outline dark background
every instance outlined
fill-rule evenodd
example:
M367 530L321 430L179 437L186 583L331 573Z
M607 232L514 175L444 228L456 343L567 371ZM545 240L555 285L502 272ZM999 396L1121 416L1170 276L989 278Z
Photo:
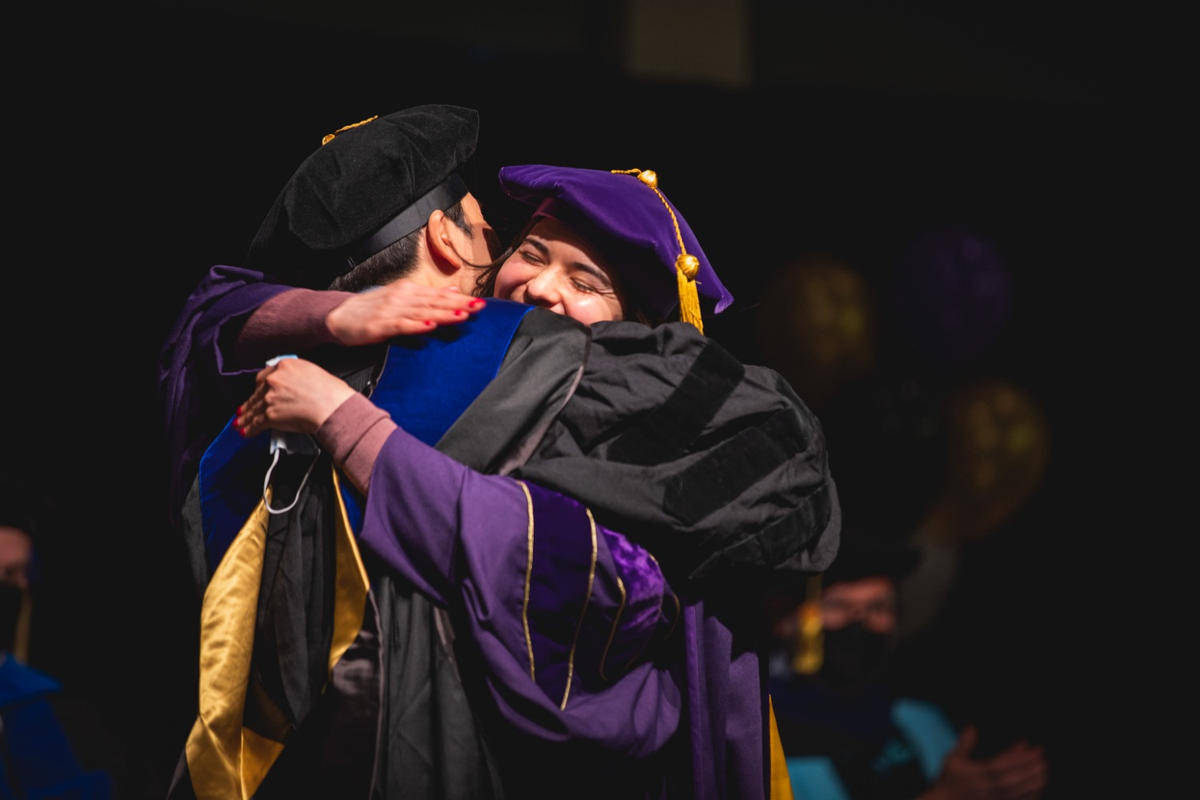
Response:
M87 758L114 771L123 797L160 797L192 721L196 630L183 549L164 524L164 465L156 388L158 352L187 292L213 263L237 263L282 182L325 134L350 122L428 101L478 107L483 122L474 176L486 212L502 227L513 222L489 182L501 164L539 162L599 168L653 168L739 302L707 330L745 360L785 369L758 334L774 277L806 258L827 257L863 278L878 300L877 356L859 378L881 394L811 400L828 427L834 473L847 487L847 529L888 527L881 509L896 508L889 535L906 536L940 491L945 403L956 388L995 378L1026 392L1046 419L1048 462L1036 489L989 535L957 549L958 576L934 619L909 641L904 677L909 690L943 703L956 722L977 721L991 748L1021 736L1045 745L1051 766L1050 797L1076 797L1117 780L1117 765L1152 736L1123 719L1138 703L1122 689L1141 653L1129 640L1133 613L1124 593L1142 555L1124 504L1137 494L1129 406L1147 357L1132 338L1169 265L1150 257L1136 220L1148 199L1141 182L1163 156L1156 114L1176 57L1172 24L1147 12L1025 2L763 2L487 3L463 0L421 7L341 2L337 11L305 3L144 3L116 11L87 8L17 13L9 34L28 48L13 64L8 126L11 258L4 293L5 467L34 483L46 517L32 663L61 679L84 725L102 734ZM918 236L959 230L987 243L1002 260L1007 310L979 345L957 360L940 358L910 339L914 308L894 300L907 277L901 258ZM919 388L906 407L879 404L902 385Z

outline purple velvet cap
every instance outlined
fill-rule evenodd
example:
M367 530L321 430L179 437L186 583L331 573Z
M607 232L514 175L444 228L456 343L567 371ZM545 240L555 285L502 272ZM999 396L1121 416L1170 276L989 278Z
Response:
M609 263L628 290L637 294L636 301L666 316L680 303L676 281L676 259L682 253L672 218L659 194L635 175L604 170L541 165L517 165L500 168L499 183L505 194L573 227L585 235L600 235L599 248L610 254L623 254ZM733 295L724 287L680 211L671 204L685 250L700 262L695 281L702 307L709 313L720 313L733 302Z

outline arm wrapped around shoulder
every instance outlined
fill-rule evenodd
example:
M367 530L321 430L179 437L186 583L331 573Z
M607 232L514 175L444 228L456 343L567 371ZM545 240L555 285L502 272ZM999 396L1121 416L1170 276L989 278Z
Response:
M836 555L842 518L819 420L778 373L765 367L743 365L722 347L682 322L650 328L633 323L596 324L591 352L580 385L535 453L515 474L579 499L591 508L600 524L619 530L655 553L671 580L692 583L735 576L769 584L824 570Z

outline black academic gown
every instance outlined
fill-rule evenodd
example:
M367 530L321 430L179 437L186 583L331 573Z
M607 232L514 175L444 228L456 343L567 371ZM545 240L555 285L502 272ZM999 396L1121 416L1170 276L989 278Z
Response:
M606 323L589 328L541 311L525 317L494 380L452 430L443 450L480 471L512 474L579 499L592 508L599 523L643 539L681 590L710 596L734 614L747 586L760 589L827 566L837 548L840 514L818 422L782 379L770 370L743 366L717 345L681 323L653 329L634 323ZM498 797L504 794L499 769L470 696L472 680L463 676L452 644L453 620L371 563L371 599L361 632L326 682L323 668L330 636L332 486L310 480L295 510L274 520L264 571L255 649L257 692L269 699L262 709L287 711L281 720L264 712L250 722L287 733L287 745L259 795L274 796L316 787L345 796L420 797ZM312 354L368 393L377 361L365 351ZM196 553L202 553L195 486L183 509ZM185 797L190 789L184 760L173 793ZM282 472L275 478L284 497L300 477Z

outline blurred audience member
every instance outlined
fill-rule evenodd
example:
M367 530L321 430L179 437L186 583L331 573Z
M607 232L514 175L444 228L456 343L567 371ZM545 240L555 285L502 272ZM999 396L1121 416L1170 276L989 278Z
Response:
M0 651L11 654L21 662L27 662L32 611L32 598L30 592L30 580L33 556L33 541L29 524L18 518L6 517L0 517Z
M101 770L85 770L76 758L74 743L78 732L68 733L53 703L63 688L50 676L27 665L36 574L38 520L27 488L9 480L0 481L0 800L67 797L88 800L111 797L113 788L108 773Z
M914 548L860 541L848 536L831 568L811 585L805 603L782 602L773 629L779 645L771 665L770 689L796 799L843 800L898 798L905 800L1023 800L1041 797L1047 782L1047 766L1042 749L1021 741L986 759L975 754L978 732L972 724L958 732L942 710L929 702L898 696L891 681L890 669L897 642L897 582L915 568L919 552Z

